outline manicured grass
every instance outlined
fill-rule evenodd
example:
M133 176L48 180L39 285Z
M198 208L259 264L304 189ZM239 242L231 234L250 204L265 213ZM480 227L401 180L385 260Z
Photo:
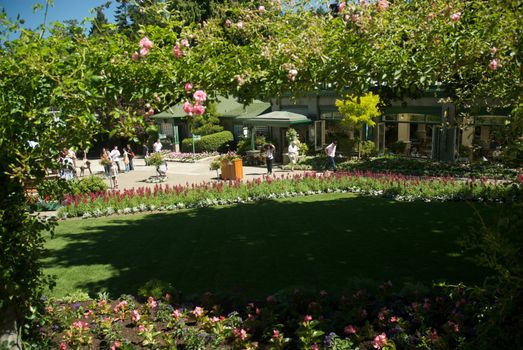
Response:
M434 281L481 283L485 273L463 255L456 241L472 224L474 208L464 202L437 203L404 203L381 199L356 197L349 194L328 194L322 195L225 207L217 207L171 213L146 214L82 220L77 219L60 222L54 238L49 238L46 245L50 256L44 260L46 272L59 276L53 295L62 296L76 289L82 289L94 296L97 291L106 290L114 297L124 293L133 294L150 279L157 279L169 282L185 295L209 291L226 294L260 298L282 289L297 286L338 291L368 280L379 283L390 279L397 287L407 283L423 283L429 285ZM488 210L482 205L475 205L483 212ZM498 208L490 208L493 214Z

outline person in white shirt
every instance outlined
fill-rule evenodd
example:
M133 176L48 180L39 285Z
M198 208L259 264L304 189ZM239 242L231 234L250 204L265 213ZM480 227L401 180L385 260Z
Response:
M298 151L299 153L298 147L295 141L293 141L289 144L288 149L288 156L290 161L290 165L291 171L294 171L294 167L298 160Z
M272 168L274 156L275 146L271 143L264 145L266 156L267 174L270 175L272 174Z
M120 161L119 159L121 155L120 151L118 150L118 146L115 146L113 150L111 151L109 155L112 162L113 161L116 165L119 173L120 172L121 172L120 164L119 161Z
M333 171L336 172L337 168L336 169L335 159L335 155L337 143L337 141L335 140L325 148L325 152L327 156L327 162L324 170L329 170L332 166Z
M162 149L162 145L159 139L153 144L153 150L156 154L156 152L160 152Z

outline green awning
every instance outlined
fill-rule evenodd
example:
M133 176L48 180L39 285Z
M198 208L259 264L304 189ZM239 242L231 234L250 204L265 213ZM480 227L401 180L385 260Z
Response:
M287 111L276 111L268 113L259 115L257 117L245 119L243 121L244 125L255 126L263 126L284 127L288 127L292 126L299 125L311 124L313 121L306 116L301 114L294 113Z
M246 106L233 98L227 98L223 96L218 96L216 100L216 111L219 117L224 118L249 118L254 117L269 110L271 106L270 103L257 100L255 100L250 104ZM156 114L151 117L153 119L166 119L183 118L187 116L183 109L183 103L180 103L160 113Z

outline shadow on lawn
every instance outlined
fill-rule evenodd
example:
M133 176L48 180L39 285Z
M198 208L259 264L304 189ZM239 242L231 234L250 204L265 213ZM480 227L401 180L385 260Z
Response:
M434 281L477 283L482 279L481 270L461 255L455 239L471 224L466 219L472 217L472 208L464 203L401 203L378 199L356 197L318 201L268 201L228 207L198 209L175 213L68 221L60 224L57 239L65 241L65 247L50 251L50 256L45 262L45 267L77 268L99 264L112 266L118 273L111 278L95 283L86 283L77 275L76 288L87 289L92 295L101 290L107 290L113 297L125 293L134 293L149 280L157 279L169 282L186 295L209 291L247 297L259 298L292 286L340 291L358 280L391 281L396 285L419 282L429 284Z

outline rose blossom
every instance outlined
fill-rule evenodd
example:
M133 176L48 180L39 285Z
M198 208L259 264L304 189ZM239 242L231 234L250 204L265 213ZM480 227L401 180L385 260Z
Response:
M205 112L205 107L197 103L193 107L193 113L196 115L203 115Z
M207 97L207 95L204 91L200 90L197 90L194 94L193 96L196 101L198 102L202 102L206 101Z
M140 49L140 56L145 57L147 54L148 56L149 50L150 49L148 49L144 47L145 48Z
M381 333L381 334L375 337L373 343L373 347L377 349L381 349L387 342L387 338L385 333Z
M189 47L189 41L186 39L182 39L181 41L181 45L185 47Z
M198 306L193 310L193 314L197 317L199 317L203 316L203 313L204 311L202 307L198 307Z
M265 10L265 6L261 5L258 7L258 11L261 13L265 12L266 8Z
M182 51L178 43L173 47L172 53L176 58L180 58L182 55Z
M240 21L236 23L237 28L239 29L243 29L244 23L243 21Z
M279 330L275 329L274 328L272 337L276 339L279 338L280 334Z
M457 13L452 14L450 18L451 18L451 20L455 22L460 20L461 16L461 12L457 12Z
M146 36L142 38L139 43L140 47L148 50L152 48L153 46L153 42Z
M493 47L490 49L491 53L495 54L497 52L497 48L495 47Z
M133 61L137 61L139 58L139 54L136 50L131 56L131 58Z
M312 316L311 315L307 315L304 317L304 321L306 322L310 322L312 320Z
M495 59L493 59L489 64L488 66L490 68L488 69L495 70L498 68L498 61Z
M193 106L190 102L186 101L183 106L183 109L186 114L191 116L193 113Z
M387 9L389 6L389 4L387 0L379 0L377 6L378 6L378 10L382 11Z
M226 27L231 27L232 23L229 19L226 19L224 23Z
M344 332L347 334L356 334L357 330L356 329L353 325L349 325L344 328Z
M136 322L140 320L141 318L141 317L138 311L136 310L132 310L131 313L131 318L133 322Z
M344 8L346 7L346 3L345 2L341 2L338 6L338 8L339 12L343 12Z
M185 84L184 88L186 92L189 92L191 89L192 91L193 85L189 82Z

